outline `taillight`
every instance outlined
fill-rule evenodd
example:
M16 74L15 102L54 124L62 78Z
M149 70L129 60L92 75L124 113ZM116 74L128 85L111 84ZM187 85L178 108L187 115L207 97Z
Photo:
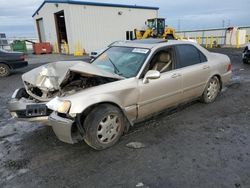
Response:
M22 54L19 58L20 60L24 60L25 58L24 54L23 56Z
M231 63L227 65L227 72L231 71L232 69L232 64Z

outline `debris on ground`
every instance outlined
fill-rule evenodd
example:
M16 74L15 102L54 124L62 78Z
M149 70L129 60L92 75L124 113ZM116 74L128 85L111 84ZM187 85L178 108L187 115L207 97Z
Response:
M131 142L126 145L128 148L137 149L143 148L146 146L142 143L138 142Z
M223 132L226 130L222 128L219 128L218 131Z
M239 188L240 186L241 188L241 184L239 183L235 183L235 187Z
M145 185L141 182L137 184L136 187L143 187Z

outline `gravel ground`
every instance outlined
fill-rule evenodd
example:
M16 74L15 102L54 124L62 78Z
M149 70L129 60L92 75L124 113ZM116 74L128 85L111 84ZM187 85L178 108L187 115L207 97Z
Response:
M0 79L0 157L0 187L103 187L160 187L179 188L184 187L221 188L250 188L250 65L241 64L241 50L231 49L217 49L212 51L227 54L232 59L234 78L231 86L222 91L215 103L207 105L197 102L193 102L181 106L173 110L168 110L149 120L138 124L134 127L113 147L104 151L94 151L83 142L73 145L63 143L58 140L50 127L43 126L34 123L18 122L11 118L6 108L6 103L15 89L22 86L20 74L40 64L33 64L27 68L14 73L9 77ZM132 149L125 146L131 142L140 142L144 147L140 149Z
M75 56L71 55L55 54L49 54L37 55L29 54L26 59L29 63L30 64L40 64L46 62L54 62L64 60L83 60L88 59L88 56Z

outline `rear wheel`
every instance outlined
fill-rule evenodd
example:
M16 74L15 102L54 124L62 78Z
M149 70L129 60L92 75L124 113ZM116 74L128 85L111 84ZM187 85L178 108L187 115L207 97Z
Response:
M5 77L9 75L10 73L10 69L7 65L0 63L0 77Z
M102 150L112 146L118 141L122 134L124 130L125 124L123 113L121 111L118 107L108 104L101 104L96 107L89 113L84 122L84 127L86 132L84 138L85 141L88 145L97 150Z
M202 96L202 101L205 103L210 103L214 102L219 93L220 92L221 84L217 76L215 76L211 78L208 83L206 87Z

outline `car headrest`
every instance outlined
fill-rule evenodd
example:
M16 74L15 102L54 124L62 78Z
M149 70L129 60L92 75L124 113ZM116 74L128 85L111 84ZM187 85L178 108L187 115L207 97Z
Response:
M163 52L159 55L159 59L157 59L161 62L169 63L167 62L169 62L171 58L169 53L165 52Z

